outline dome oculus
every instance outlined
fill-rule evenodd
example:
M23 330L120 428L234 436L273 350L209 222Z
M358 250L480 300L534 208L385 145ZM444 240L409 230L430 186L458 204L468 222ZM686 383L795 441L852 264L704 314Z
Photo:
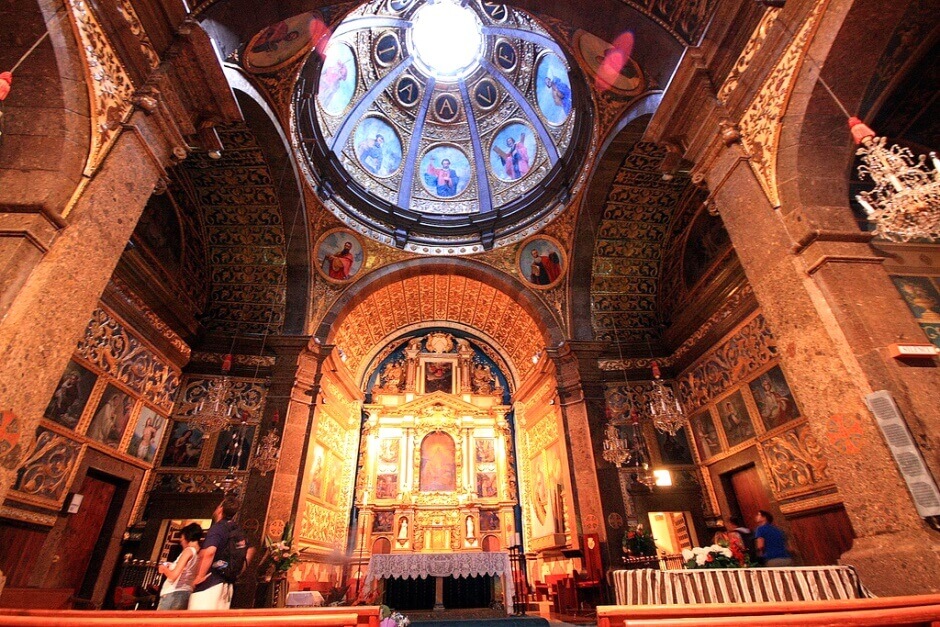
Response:
M449 0L440 0L436 2L421 5L415 12L412 18L412 25L408 32L408 43L417 64L426 74L442 81L452 81L470 74L478 65L484 43L481 23L477 15L472 9L460 6Z

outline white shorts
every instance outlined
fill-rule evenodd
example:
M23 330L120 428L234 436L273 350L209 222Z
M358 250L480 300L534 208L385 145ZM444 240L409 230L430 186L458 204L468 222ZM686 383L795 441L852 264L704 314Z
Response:
M188 610L228 610L232 599L233 585L228 583L219 583L205 590L198 592L193 592L189 599Z

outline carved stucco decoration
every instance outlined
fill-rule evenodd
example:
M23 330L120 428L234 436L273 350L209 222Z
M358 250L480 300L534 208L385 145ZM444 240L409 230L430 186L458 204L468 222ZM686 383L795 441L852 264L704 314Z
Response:
M812 35L819 23L819 19L828 4L828 0L824 0L817 3L807 17L742 116L739 124L742 142L751 156L751 164L763 189L769 200L775 206L780 206L776 175L777 151L782 126L780 122L785 112Z
M89 80L87 80L92 110L92 130L91 147L83 174L87 177L92 176L117 137L122 124L129 116L133 108L132 99L135 90L129 76L90 6L83 0L69 0L70 16L84 52L83 58Z
M180 383L179 370L173 365L163 359L129 331L112 313L99 307L93 313L85 332L76 349L76 354L130 387L150 402L167 411L171 409Z
M771 475L774 493L779 498L794 494L817 490L823 485L832 483L826 459L819 443L805 423L769 439L761 443L762 452Z
M689 369L677 378L679 398L686 411L692 412L708 403L717 396L741 382L770 362L777 358L778 350L775 340L763 316L757 314L730 336L701 358Z
M61 506L69 482L79 460L83 445L77 441L51 430L39 428L31 450L22 464L17 481L11 494L14 498L39 505Z
M147 305L146 301L137 294L134 289L116 275L112 275L110 282L115 289L125 301L133 306L162 337L182 355L184 359L189 359L191 355L191 348L162 318Z
M138 16L131 0L117 0L116 5L118 12L126 23L130 31L138 39L138 47L142 54L146 59L151 70L158 68L160 64L160 59L153 46L151 41Z
M661 266L663 244L666 239L673 211L687 183L686 177L678 176L670 182L663 181L659 166L666 154L665 150L650 142L638 142L627 156L616 175L605 203L602 217L596 233L591 285L592 323L597 339L611 341L644 341L658 335L657 296Z
M455 275L426 275L408 278L373 292L342 320L331 343L341 347L347 356L346 367L358 376L367 365L364 360L372 349L397 330L423 323L447 324L454 323L477 329L491 337L519 374L522 381L534 368L530 357L543 347L542 333L536 321L510 296L489 285L477 280Z
M728 99L737 87L741 76L750 65L754 57L761 48L771 27L775 22L780 12L780 8L771 7L766 9L764 14L752 33L748 41L718 92L718 99L723 104L727 104Z

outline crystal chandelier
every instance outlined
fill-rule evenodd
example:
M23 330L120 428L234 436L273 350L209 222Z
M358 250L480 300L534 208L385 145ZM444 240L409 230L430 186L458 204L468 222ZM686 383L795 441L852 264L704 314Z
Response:
M652 364L653 377L652 388L649 397L649 410L654 427L661 432L674 436L678 430L687 425L688 421L673 390L661 380L661 374L658 364L655 360Z
M635 409L631 409L629 420L622 414L611 416L605 428L605 438L602 454L605 460L627 470L634 476L636 481L649 488L655 484L655 478L652 472L649 455L639 421L639 415Z
M229 377L225 376L221 378L208 380L206 395L197 405L194 414L186 418L191 426L200 430L207 434L216 433L228 426L235 410L235 404L230 399L232 392L232 385Z
M273 471L277 466L280 452L279 441L279 437L276 432L272 429L265 434L262 439L256 450L255 455L251 463L252 468L259 470L261 475L264 476L269 472Z
M915 239L940 239L940 161L934 151L929 154L934 169L929 168L924 155L915 158L910 149L896 145L886 146L886 137L876 137L874 132L857 117L851 117L849 123L853 138L859 146L857 153L862 162L857 169L861 178L871 178L875 183L875 188L868 192L861 192L856 198L867 214L869 221L876 225L875 234L888 240L906 242Z

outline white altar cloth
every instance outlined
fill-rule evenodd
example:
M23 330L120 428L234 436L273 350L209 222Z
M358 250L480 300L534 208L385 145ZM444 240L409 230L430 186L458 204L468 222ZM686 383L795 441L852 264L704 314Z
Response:
M286 607L319 607L323 605L324 599L321 593L317 591L294 591L287 594Z
M512 614L514 589L512 572L508 552L485 552L483 553L461 553L439 554L424 553L410 554L375 554L371 556L366 585L370 585L375 579L392 578L414 579L432 577L465 577L486 575L499 576L501 580L504 594L504 603L508 614Z

